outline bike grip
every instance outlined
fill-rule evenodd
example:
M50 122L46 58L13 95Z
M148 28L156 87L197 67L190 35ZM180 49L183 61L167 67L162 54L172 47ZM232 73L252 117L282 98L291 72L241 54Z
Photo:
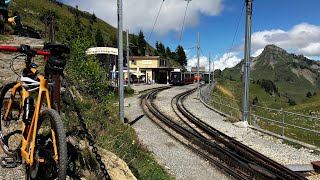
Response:
M47 51L37 50L36 53L37 55L50 56L51 54L51 53Z
M20 51L19 48L12 46L0 46L0 51L6 51L15 52L19 52Z

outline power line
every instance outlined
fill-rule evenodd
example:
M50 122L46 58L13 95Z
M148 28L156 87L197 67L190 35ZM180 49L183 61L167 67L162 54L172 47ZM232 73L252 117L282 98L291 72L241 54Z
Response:
M160 13L164 2L165 0L162 1L162 2L159 10L154 23L153 26L152 30L149 35L147 42L149 42L150 39L153 32L158 19Z
M193 47L184 48L184 50L189 50L198 48L196 47L198 46L193 46Z
M239 17L236 29L232 42L231 46L229 50L230 53L232 51L230 50L234 47L233 46L237 32L238 32L239 26L243 15L245 4L245 3L244 1L242 8L240 17Z
M201 53L204 57L205 55L200 47L200 49Z
M187 1L187 4L185 12L182 26L180 34L179 41L178 45L180 45L181 40L184 27L186 15L188 8L189 2L192 0L184 0Z

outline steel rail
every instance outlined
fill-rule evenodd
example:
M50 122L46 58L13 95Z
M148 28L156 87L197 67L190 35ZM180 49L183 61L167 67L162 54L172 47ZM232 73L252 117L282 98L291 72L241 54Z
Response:
M265 174L269 174L267 175L274 174L279 179L306 179L301 175L292 171L278 163L265 156L246 146L221 132L202 121L198 118L192 114L184 107L183 102L184 98L192 92L188 93L183 93L179 98L180 103L177 103L178 109L181 110L181 113L185 114L187 118L201 128L201 130L206 132L218 141L223 144L230 149L238 153L242 156L247 158L254 162L250 166L255 169L260 173ZM272 172L266 172L270 170Z
M176 122L172 121L160 112L156 108L153 103L153 100L155 96L158 92L160 90L156 90L152 92L147 94L144 98L145 104L148 108L148 110L165 124L178 133L191 142L192 144L197 146L203 149L207 152L209 153L209 155L205 153L198 150L196 150L196 151L212 163L237 179L251 179L251 177L246 174L242 173L244 172L239 172L237 168L231 167L215 157L219 156L217 157L222 157L227 156L219 151L218 151L213 148L212 145L208 145L208 143L210 143L207 139L197 135L193 133L193 132L182 127L178 124ZM191 149L195 150L195 148L189 145L192 145L190 144L187 145L192 148ZM216 145L217 149L221 146ZM245 166L247 165L243 164L241 165ZM211 156L214 154L214 157ZM249 165L248 168L249 170Z

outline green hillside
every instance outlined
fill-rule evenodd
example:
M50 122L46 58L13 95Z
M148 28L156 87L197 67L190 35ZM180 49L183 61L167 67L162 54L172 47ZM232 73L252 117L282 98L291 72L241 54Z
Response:
M9 14L17 10L21 16L22 24L32 27L43 33L45 24L41 21L45 15L49 13L56 13L57 21L56 28L57 32L56 36L57 40L69 46L71 50L65 70L65 76L61 83L64 90L61 94L61 113L67 133L68 138L74 139L79 145L81 141L86 140L86 136L83 132L83 126L80 119L83 119L84 123L95 141L97 146L109 150L125 161L131 170L138 179L173 179L166 171L163 167L158 164L153 156L140 142L133 128L130 126L119 121L118 116L118 106L115 106L118 100L118 93L116 89L110 86L106 70L102 66L97 56L87 56L85 53L86 49L93 46L97 46L96 33L100 30L105 43L109 46L117 46L116 29L88 13L82 12L69 6L64 5L60 5L48 0L31 0L25 1L19 0L15 0L10 7ZM77 177L89 177L89 179L103 179L103 175L100 170L99 165L94 154L87 147L86 151L77 151L76 154L68 154L69 157L75 157L74 163L69 165L70 171ZM134 92L129 88L125 88L125 96L129 96ZM136 36L130 35L131 40L137 40ZM6 35L0 37L4 40ZM77 110L80 110L80 117Z
M65 5L60 6L52 1L46 0L27 0L29 1L21 0L14 0L9 9L9 15L15 11L19 12L23 24L27 25L36 29L43 32L45 27L44 20L45 16L51 12L53 12L56 16L58 24L57 23L58 30L61 29L61 26L68 26L75 21L75 13L79 13L80 19L84 26L91 26L93 30L100 29L104 36L106 41L108 42L112 41L112 38L116 36L116 29L110 25L104 22L98 18L94 19L94 17L90 13L79 11L72 7ZM62 32L58 31L58 34Z
M274 90L278 92L278 95L292 100L299 104L306 99L306 95L308 92L312 93L319 91L320 85L320 74L318 71L320 67L320 63L316 61L311 60L301 55L289 54L284 50L274 45L268 45L261 54L257 57L251 59L251 70L250 75L251 83L260 83L264 80L267 80L276 87ZM239 82L241 81L241 67L242 61L239 64L232 68L225 69L222 73L222 77Z
M295 106L288 107L287 109L288 111L299 112L307 115L318 116L319 118L320 114L320 96L316 94L309 98L308 98L299 104Z

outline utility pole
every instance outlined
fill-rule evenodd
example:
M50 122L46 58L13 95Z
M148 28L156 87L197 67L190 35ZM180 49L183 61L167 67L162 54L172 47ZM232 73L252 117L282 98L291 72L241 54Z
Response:
M211 81L211 68L210 55L211 55L209 51L209 81L208 81L210 85Z
M245 55L244 61L244 65L243 84L243 96L242 121L247 124L248 123L249 105L249 93L250 73L250 58L251 38L251 28L252 8L252 0L246 0L246 19L245 38L245 44L244 57Z
M214 58L212 62L213 67L212 80L214 83Z
M200 32L198 32L198 37L197 52L197 60L198 58L197 63L197 96L199 97L200 90L199 75L199 69L200 55Z
M124 81L123 74L123 19L122 4L122 0L118 0L118 41L118 84L119 102L119 118L121 122L124 122L124 96L123 79Z
M126 35L127 40L126 38L127 46L127 65L128 79L128 86L130 86L131 75L130 72L130 64L129 60L130 62L129 55L129 49L130 51L129 46L129 30L127 29L126 33L127 37Z
M61 106L60 97L60 86L61 82L60 80L60 76L59 74L55 74L53 75L52 76L52 80L54 81L54 85L52 93L52 97L53 103L52 105L54 109L58 111L60 113ZM55 43L55 18L53 14L47 15L46 22L49 27L48 26L49 32L48 34L49 38L49 42L51 43Z

